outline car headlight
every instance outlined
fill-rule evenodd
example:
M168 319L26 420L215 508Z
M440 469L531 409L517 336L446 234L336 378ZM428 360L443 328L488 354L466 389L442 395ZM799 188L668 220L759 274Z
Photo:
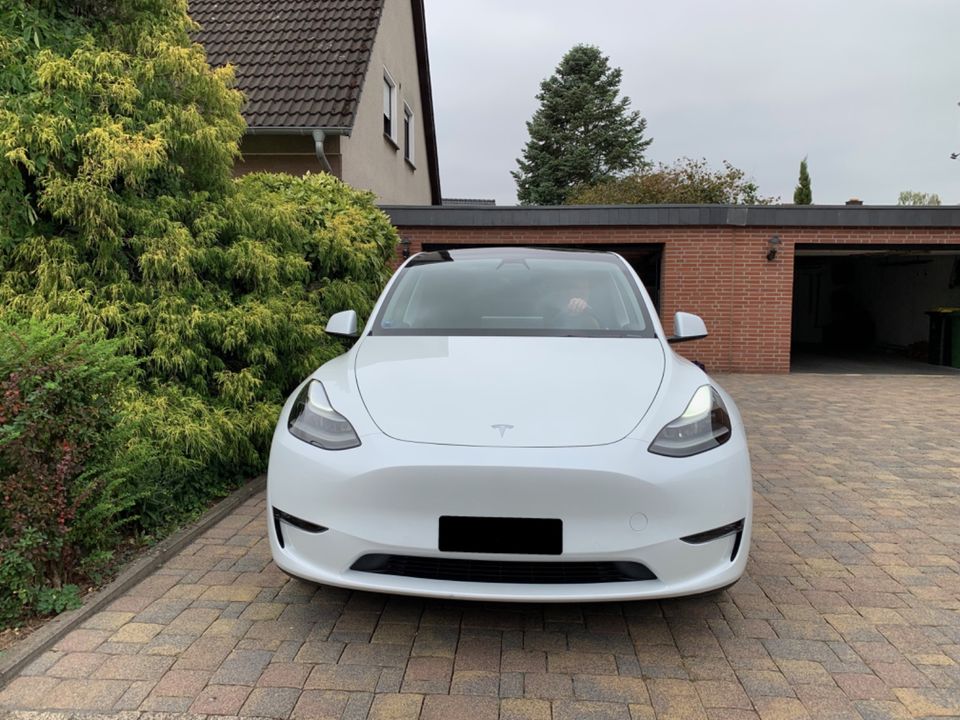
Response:
M729 415L717 391L708 384L698 388L682 415L665 426L658 434L650 446L649 451L653 453L673 457L688 457L718 447L729 440L732 432Z
M356 447L362 444L350 422L333 408L322 384L316 380L311 380L301 391L293 405L288 421L289 432L296 437L308 443L327 450L342 450Z

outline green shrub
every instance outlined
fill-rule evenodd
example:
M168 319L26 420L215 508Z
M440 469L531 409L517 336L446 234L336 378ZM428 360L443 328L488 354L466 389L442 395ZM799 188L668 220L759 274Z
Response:
M190 42L185 0L76 0L11 0L0 5L0 217L0 308L27 317L71 316L84 329L116 340L118 350L139 360L138 390L121 399L124 423L142 453L157 452L160 459L139 484L153 488L134 508L142 528L148 532L196 511L242 479L262 470L281 401L299 379L343 348L321 333L327 314L347 306L367 311L386 277L398 237L369 193L355 191L329 176L252 175L234 181L231 174L244 126L230 68L211 70L200 46Z
M109 560L119 540L122 525L134 519L132 510L148 489L140 484L153 457L119 425L120 398L131 391L130 381L136 364L133 358L118 353L118 342L79 331L71 321L62 318L45 321L0 321L0 489L0 625L13 621L25 613L49 614L77 604L79 596L74 582L88 578Z

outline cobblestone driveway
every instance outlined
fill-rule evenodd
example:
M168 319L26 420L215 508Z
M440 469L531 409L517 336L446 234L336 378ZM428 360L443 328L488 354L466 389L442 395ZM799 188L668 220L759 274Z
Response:
M0 693L0 713L17 709L123 713L132 718L149 711L293 718L664 718L843 718L960 717L960 377L807 376L723 377L744 412L750 435L756 483L756 523L749 574L729 591L713 597L660 602L565 605L505 605L431 601L343 591L289 580L270 564L260 495L112 606L73 632Z

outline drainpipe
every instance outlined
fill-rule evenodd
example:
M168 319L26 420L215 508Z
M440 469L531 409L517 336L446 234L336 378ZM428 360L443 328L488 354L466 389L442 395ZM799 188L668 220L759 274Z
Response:
M332 168L324 151L324 142L326 135L325 131L322 129L315 129L312 133L315 145L315 152L318 160L325 171L330 174L333 174Z
M303 135L310 134L314 141L316 157L325 172L333 174L332 168L324 151L324 142L327 136L351 136L352 127L332 127L320 128L298 127L248 127L246 132L251 135Z

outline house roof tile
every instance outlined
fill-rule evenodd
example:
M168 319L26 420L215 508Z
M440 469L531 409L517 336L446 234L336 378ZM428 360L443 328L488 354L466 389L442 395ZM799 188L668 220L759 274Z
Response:
M250 127L273 128L347 128L352 126L385 0L189 0L190 15L202 27L196 38L205 47L209 62L216 66L230 64L235 66L238 86L247 96L244 115Z

